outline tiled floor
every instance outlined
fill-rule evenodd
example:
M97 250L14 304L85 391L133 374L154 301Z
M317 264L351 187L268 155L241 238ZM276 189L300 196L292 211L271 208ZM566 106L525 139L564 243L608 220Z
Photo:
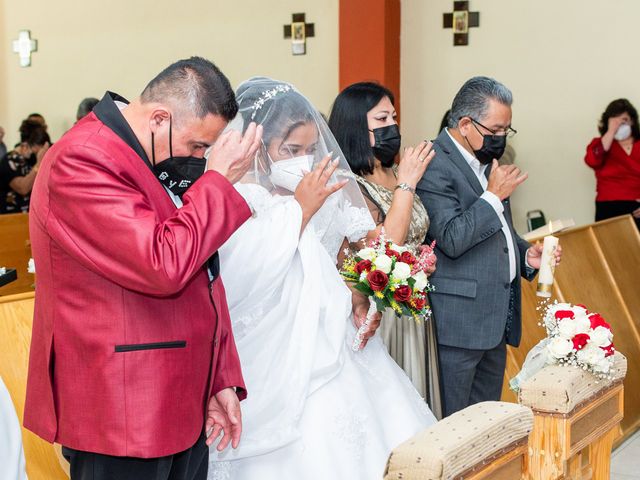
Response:
M612 454L611 465L611 480L640 480L640 431L638 431L624 443L617 448Z

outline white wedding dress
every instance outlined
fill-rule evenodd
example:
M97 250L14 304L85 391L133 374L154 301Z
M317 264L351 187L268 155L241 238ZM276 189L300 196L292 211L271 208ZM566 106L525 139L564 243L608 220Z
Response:
M353 352L350 347L355 335L351 312L351 294L335 268L335 260L342 238L333 238L316 220L335 207L328 202L300 236L301 209L292 196L273 196L260 185L245 184L236 186L255 211L254 217L245 223L220 250L222 272L233 326L249 397L242 402L243 432L239 448L219 453L211 448L209 479L260 480L325 480L382 478L387 458L392 449L436 420L405 374L390 357L378 336L371 339L363 351Z

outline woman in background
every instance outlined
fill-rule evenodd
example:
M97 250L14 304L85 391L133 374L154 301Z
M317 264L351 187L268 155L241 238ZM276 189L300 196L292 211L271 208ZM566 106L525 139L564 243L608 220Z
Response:
M602 114L598 127L601 136L593 139L587 148L585 159L586 164L595 170L597 184L596 207L595 221L627 214L633 215L637 226L640 230L640 132L638 126L638 112L627 99L618 99L611 102Z

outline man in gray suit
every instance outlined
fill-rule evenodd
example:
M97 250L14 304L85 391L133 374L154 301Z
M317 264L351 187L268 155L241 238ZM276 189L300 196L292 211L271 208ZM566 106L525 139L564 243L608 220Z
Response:
M437 240L438 267L431 279L435 289L430 298L437 329L445 415L449 415L472 404L500 398L506 359L506 344L518 346L521 335L521 308L520 275L531 281L540 265L541 245L533 246L518 236L513 228L509 200L512 193L528 177L513 165L499 166L497 160L503 155L507 138L516 133L511 127L511 111L512 95L509 89L495 80L487 77L474 77L464 84L454 99L448 125L434 141L435 156L417 187L417 192L429 212L431 223L427 236L428 241Z

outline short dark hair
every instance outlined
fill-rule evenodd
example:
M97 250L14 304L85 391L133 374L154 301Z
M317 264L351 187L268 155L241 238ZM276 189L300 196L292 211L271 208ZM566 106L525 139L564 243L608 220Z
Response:
M40 146L46 143L51 143L49 135L41 124L33 120L24 120L19 129L21 141L31 146L37 145Z
M394 97L391 91L382 85L371 82L359 82L346 87L335 99L329 119L328 124L334 136L353 172L360 176L373 173L374 163L374 153L371 146L367 118L367 113L386 97L394 104Z
M141 94L141 103L156 102L173 102L178 110L194 115L198 118L203 118L209 114L220 116L229 122L237 115L238 107L233 90L227 78L218 68L215 64L201 57L194 56L188 59L179 60L166 68L150 81Z
M79 120L89 114L97 104L100 101L96 98L92 97L88 97L83 99L80 103L78 107L76 116L77 120Z
M624 98L620 98L613 101L607 106L600 119L598 127L600 134L603 135L607 132L609 119L626 113L631 117L632 122L631 129L634 140L640 140L640 129L638 125L638 113L634 106L630 102L630 101Z

